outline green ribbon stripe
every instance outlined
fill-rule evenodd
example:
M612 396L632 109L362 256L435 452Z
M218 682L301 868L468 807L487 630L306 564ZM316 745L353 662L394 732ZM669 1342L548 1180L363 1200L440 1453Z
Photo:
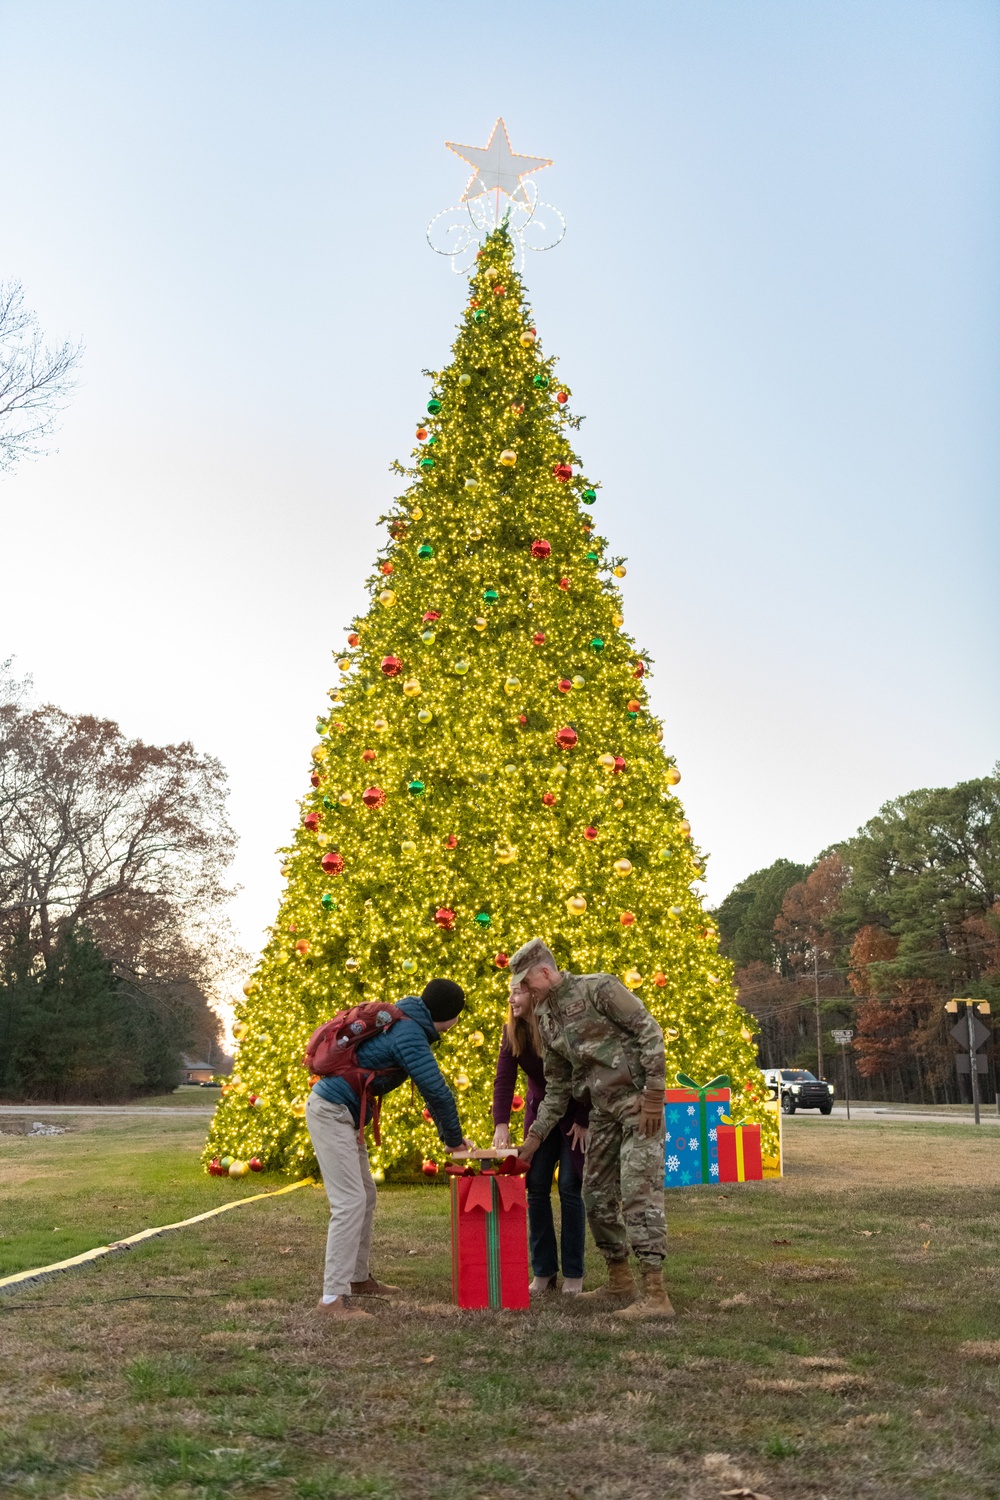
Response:
M709 1171L709 1145L707 1111L707 1094L723 1088L731 1088L731 1081L729 1075L720 1075L704 1085L699 1084L685 1074L677 1073L676 1080L681 1087L697 1092L699 1099L699 1112L700 1126L699 1139L701 1159L702 1183L710 1182Z

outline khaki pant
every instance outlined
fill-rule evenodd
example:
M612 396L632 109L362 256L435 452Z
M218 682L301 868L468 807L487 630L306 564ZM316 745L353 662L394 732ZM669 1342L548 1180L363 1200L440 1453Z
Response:
M369 1260L376 1195L365 1142L361 1139L347 1106L326 1101L313 1092L307 1101L306 1122L322 1175L330 1206L324 1277L324 1296L350 1295L351 1282L365 1282L370 1276Z
M646 1265L655 1268L661 1264L667 1250L664 1193L665 1126L653 1138L639 1135L632 1120L620 1121L596 1108L592 1108L589 1121L590 1137L585 1159L582 1190L589 1223L597 1248L607 1261L627 1260L630 1252Z

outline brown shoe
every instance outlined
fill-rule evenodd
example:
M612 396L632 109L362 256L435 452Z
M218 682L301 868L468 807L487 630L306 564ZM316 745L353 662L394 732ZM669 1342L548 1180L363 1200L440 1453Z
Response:
M329 1303L321 1301L317 1304L316 1311L326 1319L334 1321L349 1321L372 1320L372 1315L361 1310L352 1308L347 1305L343 1296L338 1296L336 1301Z
M381 1296L398 1294L401 1289L397 1286L379 1282L376 1278L370 1276L366 1281L357 1283L351 1282L351 1296L362 1296L366 1295Z
M638 1290L628 1260L608 1262L609 1279L606 1285L589 1292L581 1293L577 1299L579 1303L590 1306L603 1303L620 1305L634 1302L638 1295Z
M641 1299L615 1313L616 1318L632 1320L672 1318L676 1315L663 1281L662 1267L643 1266L641 1274L642 1288Z

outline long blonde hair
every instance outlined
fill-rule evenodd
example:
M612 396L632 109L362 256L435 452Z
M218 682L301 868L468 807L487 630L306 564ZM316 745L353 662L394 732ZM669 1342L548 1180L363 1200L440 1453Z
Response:
M514 1057L520 1057L526 1050L533 1050L539 1057L542 1052L542 1043L535 1014L534 999L526 1015L515 1016L509 1004L504 1025L504 1035L510 1051Z

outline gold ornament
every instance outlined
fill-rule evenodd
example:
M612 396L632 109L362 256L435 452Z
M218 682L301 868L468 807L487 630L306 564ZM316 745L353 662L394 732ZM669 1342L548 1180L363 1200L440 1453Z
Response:
M578 690L583 688L586 684L586 680L584 676L580 675L576 675L571 679L573 688Z
M615 757L609 753L604 753L597 758L598 764L608 770L613 770L615 763Z
M461 1091L467 1090L471 1085L471 1080L466 1073L462 1072L456 1075L455 1082L456 1087Z
M504 683L504 691L509 696L513 696L519 691L521 686L520 679L516 676L512 675L507 678Z
M713 986L718 986L720 983L720 977L714 974L710 973L706 976L709 984Z
M615 799L613 805L617 810L621 810L624 804L623 799L619 797Z
M336 662L339 670L346 673L352 665L351 658L343 657Z
M643 977L639 971L635 969L628 969L623 976L623 981L630 990L638 989L644 982Z
M664 732L662 726L657 726L654 732L655 743L662 744L664 736Z
M377 732L382 733L389 729L388 721L381 717L375 719L373 723L373 727Z
M673 1041L677 1040L680 1035L679 1029L671 1026L672 1027L663 1027L664 1035L668 1040Z
M251 978L245 982L242 988L243 994L249 996L258 987L255 979ZM285 873L283 869L281 873Z
M321 832L317 834L317 844L324 847L332 841L329 834Z
M473 477L467 477L464 482L464 488L468 490L473 490L478 487L479 481Z
M515 466L517 459L517 455L515 451L511 449L504 449L500 455L500 462L503 466L510 467Z
M396 593L391 589L386 588L381 591L378 596L378 601L382 606L387 608L393 606L396 602Z
M471 663L466 659L459 659L454 664L453 670L456 675L464 676L468 673Z
M292 1101L290 1108L290 1113L296 1118L304 1118L306 1111L306 1101L302 1099L297 1099Z
M406 857L411 857L417 853L417 846L415 842L411 840L405 840L400 844L401 851Z
M566 900L566 908L570 915L577 916L583 915L587 909L587 903L586 898L582 895L575 895Z
M351 806L353 801L353 797L350 791L345 790L338 795L338 803L342 806Z
M527 330L520 335L519 341L523 347L529 347L535 342L537 335L534 330Z
M614 862L613 868L616 875L622 878L627 877L632 871L632 863L626 858L621 858Z
M248 1163L238 1159L232 1162L228 1170L231 1177L237 1178L241 1178L247 1175L250 1169Z
M349 972L353 973L358 971L360 964L358 959L350 956L345 962L345 969Z
M372 1180L378 1185L384 1184L385 1180L385 1174L382 1168L377 1168L372 1171Z
M470 541L477 542L482 539L483 533L481 529L476 527L470 529L468 534Z
M686 838L690 838L691 832L691 823L686 819L681 819L678 825L682 834Z
M421 724L426 724L432 722L433 716L432 711L423 706L418 712L417 716L418 720Z
M517 847L504 842L496 844L495 849L497 861L501 864L506 865L513 863L517 858Z
M487 627L487 620L482 617L476 617L473 622L474 628L477 632L481 633L485 631Z
M681 775L678 769L674 766L669 766L666 771L665 778L668 784L672 786L678 784L681 779Z
M612 570L614 575L619 578L625 577L627 571L625 567L621 565L618 565Z
M245 1022L240 1021L234 1024L232 1028L232 1032L233 1038L237 1041L242 1041L248 1033L249 1028Z
M310 753L314 762L319 763L324 759L326 752L326 748L321 744L313 747Z
M410 514L413 520L418 521L423 518L423 509L418 505L413 507Z
M419 680L412 678L403 682L403 691L404 695L410 698L414 698L420 695L421 691L421 686Z
M621 628L624 623L624 618L622 614L616 611L612 615L612 622L615 628Z
M668 909L670 915L676 918L683 916L683 908L679 906L672 906Z
M463 387L468 386L471 382L471 375L464 372L458 376L458 384Z
M343 694L339 691L332 690L328 691L328 695L333 705L338 706L343 704L345 700Z
M483 1045L485 1041L485 1035L480 1031L474 1031L468 1038L470 1045L477 1047L479 1047Z
M517 771L517 764L510 762L504 765L503 769L506 775L514 775Z

